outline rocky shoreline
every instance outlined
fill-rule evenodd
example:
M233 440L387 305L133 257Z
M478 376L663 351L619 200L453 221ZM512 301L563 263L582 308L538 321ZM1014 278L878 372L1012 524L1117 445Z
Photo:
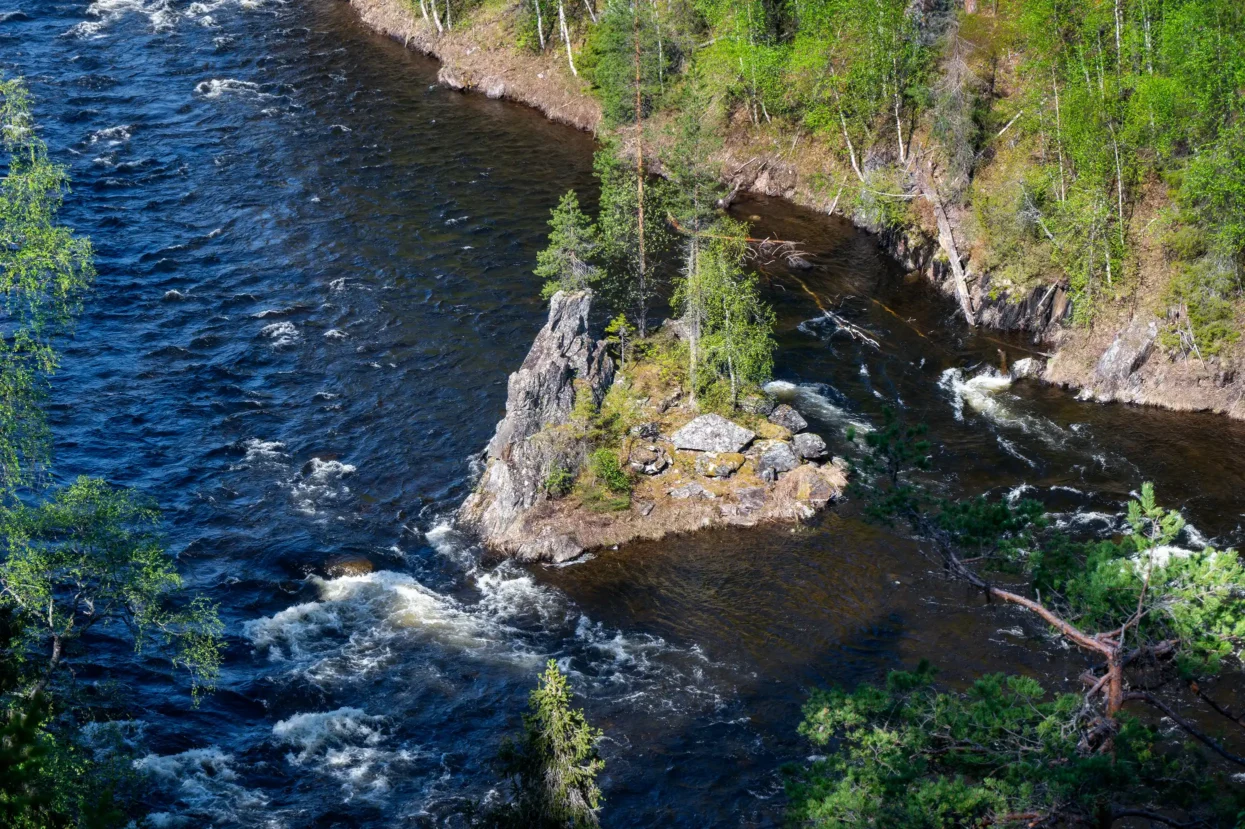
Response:
M970 297L980 325L1002 331L1021 333L1052 354L1038 379L1077 391L1086 399L1146 405L1184 411L1210 411L1245 420L1245 376L1235 370L1231 360L1174 358L1156 348L1160 319L1142 306L1114 310L1087 329L1063 326L1071 314L1071 301L1066 284L1039 285L1019 298L992 287L989 275L971 274ZM554 121L595 133L601 122L601 110L583 82L567 73L560 56L522 54L509 43L501 17L473 20L473 26L441 34L418 17L414 6L395 0L347 0L365 24L442 63L437 79L449 88L477 92L530 106ZM718 156L731 192L748 192L780 198L819 212L833 212L838 202L817 183L822 176L821 157L806 146L797 149L798 138L789 148L767 138L729 140ZM882 249L911 271L918 272L950 296L955 294L950 263L936 236L917 226L894 232L873 227L863 217L847 215L855 224L875 234ZM953 237L968 219L966 208L947 212ZM1124 372L1120 349L1135 353ZM1131 344L1140 337L1149 341L1137 350Z
M758 395L748 401L755 430L713 413L701 414L677 386L639 390L638 383L617 369L604 344L589 332L591 292L558 293L551 299L549 316L521 367L509 377L506 413L485 451L485 470L475 489L459 510L458 522L496 553L526 561L566 562L589 550L718 526L746 526L808 519L840 495L846 484L846 463L830 459L822 437L807 432L808 422L791 407ZM627 496L603 507L585 494L559 493L548 483L556 476L582 477L593 447L602 442L574 422L587 399L598 409L613 386L629 392L637 425L628 428L619 447L601 450L619 455L619 467L629 479Z

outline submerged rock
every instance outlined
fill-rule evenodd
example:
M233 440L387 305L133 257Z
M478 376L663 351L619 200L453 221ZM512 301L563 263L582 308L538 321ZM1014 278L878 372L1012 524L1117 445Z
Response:
M344 577L366 575L374 571L374 564L365 556L349 555L338 555L327 559L324 566L324 570L327 576L332 579Z
M707 452L730 453L739 452L754 439L755 434L717 414L707 414L696 418L674 433L670 438L676 449Z
M811 433L801 433L794 436L792 440L793 449L800 458L811 460L817 460L825 457L828 453L825 441L818 435Z
M768 416L769 421L786 429L793 434L799 433L808 427L807 421L793 408L787 404L779 404Z

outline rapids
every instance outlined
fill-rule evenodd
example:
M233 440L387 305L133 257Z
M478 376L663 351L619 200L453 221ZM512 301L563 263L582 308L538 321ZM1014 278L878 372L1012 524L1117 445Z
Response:
M1032 620L948 586L910 541L856 520L849 504L809 528L719 532L601 552L571 567L530 569L487 562L446 520L473 483L471 461L502 414L506 374L518 365L544 315L532 269L549 210L568 187L592 201L591 140L520 107L435 88L436 66L363 29L344 2L262 0L0 0L0 70L28 77L48 142L76 185L63 215L97 245L99 279L55 384L52 410L60 476L96 473L158 498L189 585L220 603L230 641L221 689L194 710L183 686L171 692L157 660L136 666L120 643L79 676L128 684L138 705L127 730L156 786L155 826L290 827L450 825L465 799L487 797L494 784L488 765L546 658L561 662L593 721L606 731L606 827L781 826L781 765L808 752L794 733L806 687L823 682L855 683L930 656L953 682L990 669L1025 670L1058 687L1081 670ZM1085 404L1062 391L995 377L990 366L1026 355L1024 344L973 334L951 320L951 305L918 283L908 284L868 237L843 222L766 200L746 200L735 209L758 216L758 234L801 240L812 270L765 269L765 285L780 319L775 394L796 402L838 453L892 405L931 425L939 479L949 492L1018 492L1045 500L1068 526L1108 532L1130 493L1148 479L1194 523L1187 544L1238 539L1245 479L1245 426L1214 417ZM369 557L376 572L325 580L323 561L341 553ZM821 310L831 307L872 334L878 345L848 337Z

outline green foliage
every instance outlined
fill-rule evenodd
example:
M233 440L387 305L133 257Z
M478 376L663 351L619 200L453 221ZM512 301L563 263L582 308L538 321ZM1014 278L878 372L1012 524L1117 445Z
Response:
M580 208L576 194L572 189L564 195L552 213L549 223L551 230L548 247L538 253L535 275L545 280L541 297L548 298L558 291L576 292L586 290L600 278L600 271L592 262L599 248L596 238L596 229L591 220Z
M568 469L559 466L550 471L543 484L544 491L553 498L560 498L570 493L574 485L575 477Z
M48 462L50 450L42 404L48 380L60 362L52 340L68 329L94 276L91 243L57 222L58 211L69 188L66 169L49 161L46 144L40 139L31 114L29 93L21 79L0 80L0 138L7 156L7 173L0 181L0 296L7 325L0 334L0 488L5 493L33 482L37 467Z
M1180 267L1168 286L1165 299L1175 318L1163 333L1162 344L1170 350L1187 354L1191 351L1201 358L1217 355L1240 338L1239 322L1240 314L1236 301L1242 294L1241 270L1233 263L1207 255L1197 261Z
M601 807L601 793L595 781L604 766L597 748L603 734L589 724L581 710L573 708L568 681L553 659L549 661L537 687L530 695L529 712L524 717L524 732L520 740L503 743L499 758L501 769L510 787L510 800L504 804L484 811L477 825L502 829L588 829L598 826L598 813Z
M589 457L589 469L595 478L608 489L612 492L618 494L630 494L632 486L632 482L621 466L616 453L610 449L602 448L594 451Z
M747 250L746 225L722 217L694 245L688 268L676 284L674 302L691 330L688 374L698 395L712 392L719 380L728 383L730 406L735 407L742 391L763 385L771 377L774 345L773 336L774 314L761 300L756 275L744 267Z
M668 38L662 39L660 13L657 4L633 3L622 0L609 0L598 14L598 22L589 32L580 63L581 73L592 85L594 92L600 101L606 122L612 126L634 123L637 119L636 109L637 81L636 49L637 35L639 43L639 78L640 118L649 117L665 92L666 80L675 67L678 52Z
M914 672L891 672L883 688L865 684L853 691L815 691L806 705L800 731L815 747L832 751L803 768L791 769L788 787L792 820L803 825L846 829L868 825L896 829L942 829L994 825L1108 825L1126 809L1185 810L1209 821L1206 825L1229 826L1239 806L1202 763L1156 751L1157 734L1128 717L1114 739L1114 756L1086 753L1079 747L1078 719L1084 715L1079 695L1048 695L1033 678L995 674L982 677L962 692L936 690L933 669L923 661Z
M606 325L605 332L608 343L618 344L621 366L625 369L628 356L628 350L634 341L635 329L629 322L624 313L619 313Z
M925 470L929 468L931 443L926 439L927 427L923 424L908 426L902 423L894 409L887 407L883 411L883 423L881 428L865 432L862 437L869 452L855 460L852 467L863 475L853 477L851 488L854 493L866 496L866 512L871 518L891 525L896 519L907 520L918 514L927 498L923 490L907 476L914 470ZM856 436L854 432L848 438L854 440Z
M600 212L597 223L602 261L606 274L602 281L603 292L613 309L628 309L641 338L648 334L648 314L661 286L658 266L669 251L673 238L665 220L670 189L668 185L658 180L646 180L643 187L644 233L644 257L640 256L639 189L634 161L619 158L617 144L608 141L594 156L594 172L600 184Z
M51 660L48 670L35 684L43 689L65 655L65 649L95 626L122 625L132 634L137 650L150 642L170 647L173 664L188 671L195 695L212 685L218 673L222 646L221 625L214 606L199 598L178 609L171 602L182 585L173 559L164 549L156 532L159 514L151 504L130 490L115 488L100 480L83 477L37 505L17 505L0 514L0 532L5 556L0 564L0 606L11 610L20 629L17 659Z

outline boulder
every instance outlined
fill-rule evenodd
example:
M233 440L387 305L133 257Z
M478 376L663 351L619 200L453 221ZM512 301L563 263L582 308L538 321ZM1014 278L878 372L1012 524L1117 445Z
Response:
M1102 356L1095 368L1095 376L1101 386L1113 391L1119 389L1127 383L1131 375L1145 363L1151 352L1158 335L1158 324L1153 320L1147 322L1141 319L1134 319L1129 326L1118 333L1112 344Z
M831 500L837 497L846 485L846 479L842 472L832 465L821 467L806 465L781 476L775 492L775 498L796 501L811 508L806 514L823 507Z
M631 435L647 441L654 441L658 439L660 435L660 425L656 422L649 422L633 427L630 431Z
M1040 378L1044 372L1045 366L1044 362L1036 358L1030 357L1026 357L1015 362L1011 367L1010 374L1014 380L1032 378Z
M438 71L437 80L441 85L453 90L462 91L468 89L470 85L466 78L459 75L456 71L443 64Z
M753 440L756 434L716 414L707 414L696 418L677 431L670 437L676 449L722 453L738 453Z
M740 489L735 494L740 508L744 513L758 512L765 507L767 496L765 488L761 487L749 487Z
M757 462L758 471L765 477L765 473L778 474L796 469L801 463L790 443L775 441L770 444L761 452Z
M792 445L795 452L800 458L811 460L823 459L828 453L825 441L818 435L811 433L801 433L795 435L792 440Z
M730 476L742 466L745 460L745 456L739 453L706 453L696 458L695 469L697 474L708 477L719 478L725 478Z
M700 484L695 482L691 482L681 487L671 489L668 493L671 498L682 500L691 499L712 499L717 497Z
M489 77L483 80L480 85L484 90L487 97L491 99L500 99L504 97L506 92L506 88L504 82L497 78Z
M521 545L515 553L515 558L520 561L529 563L542 561L560 563L572 560L583 553L583 547L568 535L550 533L544 534Z
M808 427L808 423L794 408L786 404L779 404L768 416L769 421L786 429L793 434L799 433Z
M648 475L657 475L670 465L671 461L669 456L661 447L650 444L636 444L631 448L627 464L635 471Z

